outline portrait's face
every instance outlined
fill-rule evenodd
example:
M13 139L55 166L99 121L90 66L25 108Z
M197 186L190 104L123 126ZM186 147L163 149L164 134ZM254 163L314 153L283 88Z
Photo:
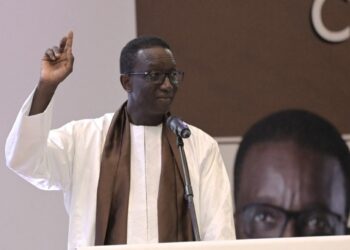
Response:
M236 198L236 209L235 218L237 238L256 238L330 235L345 234L347 216L345 211L346 201L346 194L343 175L339 161L334 157L326 155L298 145L292 141L280 141L276 142L264 142L253 145L248 151L242 163L239 192Z
M131 90L129 94L128 100L135 109L134 112L142 113L142 115L150 117L164 114L169 111L178 87L170 83L170 82L167 76L164 81L156 84L149 78L139 75L135 76L130 76ZM137 61L133 70L133 72L163 72L167 73L176 69L176 63L173 55L170 50L159 47L153 47L155 48L140 49L137 54Z

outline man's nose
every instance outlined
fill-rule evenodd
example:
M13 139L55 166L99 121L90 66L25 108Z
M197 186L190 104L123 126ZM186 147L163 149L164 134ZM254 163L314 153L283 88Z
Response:
M294 219L289 219L291 220L288 220L286 225L280 237L296 237L297 235L296 228L296 224Z
M173 88L173 84L171 83L169 78L168 75L166 75L162 84L161 87L165 89L171 89Z

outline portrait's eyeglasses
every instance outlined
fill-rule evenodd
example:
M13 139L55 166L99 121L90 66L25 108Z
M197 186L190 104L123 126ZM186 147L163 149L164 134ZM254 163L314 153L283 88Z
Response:
M334 235L339 228L345 228L345 219L343 220L341 216L325 209L315 209L296 212L287 211L281 208L269 205L261 204L251 204L236 212L243 225L245 234L251 238L260 238L281 237L289 220L294 218L295 222L295 228L297 236L313 236Z
M171 84L175 85L173 86L178 86L182 81L184 77L184 72L176 70L172 70L174 71L166 72L157 71L139 72L132 72L124 74L125 75L138 75L143 76L145 80L153 84L162 84L167 76Z

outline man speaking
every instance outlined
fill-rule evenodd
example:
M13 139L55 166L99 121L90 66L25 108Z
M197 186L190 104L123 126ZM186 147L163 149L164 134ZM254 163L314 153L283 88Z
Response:
M73 35L71 31L61 42L59 46L48 49L42 60L40 79L35 91L29 96L20 111L6 142L6 165L29 182L41 189L63 191L66 209L69 215L69 226L68 249L74 249L79 246L161 242L192 241L194 237L191 219L184 196L183 175L179 153L176 144L176 135L166 125L166 119L177 90L185 74L177 69L174 56L168 44L158 37L140 37L129 42L123 49L120 56L120 81L128 96L127 100L115 114L108 114L96 119L89 119L71 122L58 129L51 130L50 126L53 109L52 99L58 86L73 70L74 58L72 52ZM189 125L191 136L185 140L185 148L194 196L194 203L197 214L199 231L202 240L235 239L232 213L232 205L230 187L226 171L217 144L214 139L196 127Z

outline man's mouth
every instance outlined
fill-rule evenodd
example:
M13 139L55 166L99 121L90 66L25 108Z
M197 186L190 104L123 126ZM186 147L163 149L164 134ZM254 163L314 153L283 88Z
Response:
M173 97L171 96L158 96L157 99L171 100Z

